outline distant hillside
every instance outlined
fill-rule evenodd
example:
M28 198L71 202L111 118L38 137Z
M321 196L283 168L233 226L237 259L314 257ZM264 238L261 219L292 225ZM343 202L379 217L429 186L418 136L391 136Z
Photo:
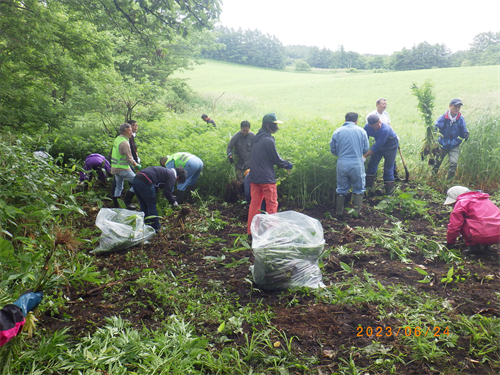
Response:
M356 111L362 116L374 109L376 98L385 97L388 101L388 110L395 125L419 121L419 114L416 105L416 100L411 94L410 85L414 82L421 85L426 79L431 79L435 82L436 104L436 114L446 110L450 99L458 96L464 103L464 114L469 117L479 110L497 106L500 102L499 66L481 66L381 73L347 73L343 70L334 70L329 73L283 71L245 66L206 59L203 65L197 66L194 70L176 74L175 77L188 79L188 84L198 93L216 98L225 93L216 104L221 108L237 101L245 102L250 110L261 113L272 111L278 112L281 118L292 117L305 119L323 117L336 121L349 111Z

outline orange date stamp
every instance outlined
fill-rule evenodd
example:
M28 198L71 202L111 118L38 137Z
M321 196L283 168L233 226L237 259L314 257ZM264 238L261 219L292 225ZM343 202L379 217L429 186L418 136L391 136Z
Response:
M430 336L438 337L443 336L449 336L449 326L443 327L436 326L432 327L426 327L422 328L417 326L413 328L409 326L403 327L397 327L393 328L389 326L385 327L378 326L374 327L369 326L367 327L357 326L357 337L388 337L393 336L397 337L400 335L408 337L412 335L416 337L423 336L425 337Z

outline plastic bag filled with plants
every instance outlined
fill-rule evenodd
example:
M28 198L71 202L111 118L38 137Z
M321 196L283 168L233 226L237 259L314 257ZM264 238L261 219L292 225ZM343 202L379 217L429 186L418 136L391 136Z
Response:
M322 280L322 274L319 267L319 260L324 250L323 228L319 221L306 215L293 211L286 211L270 215L266 214L255 215L251 225L252 239L252 248L255 258L255 263L251 268L254 281L259 287L268 290L280 290L288 288L308 287L315 288L324 287Z
M89 253L97 254L109 252L114 252L134 246L154 236L155 232L154 228L144 223L144 213L140 212L123 209L114 209L102 208L99 212L96 219L96 225L103 233L100 239L100 245Z

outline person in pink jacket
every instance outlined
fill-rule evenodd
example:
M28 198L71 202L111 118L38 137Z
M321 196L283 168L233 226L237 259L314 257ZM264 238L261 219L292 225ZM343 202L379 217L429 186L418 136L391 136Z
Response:
M448 226L447 237L447 245L455 244L457 237L461 234L470 251L478 251L491 249L491 245L500 243L500 209L489 199L489 195L480 191L472 191L465 187L461 186L453 186L447 192L447 197L444 203L446 205L454 205Z

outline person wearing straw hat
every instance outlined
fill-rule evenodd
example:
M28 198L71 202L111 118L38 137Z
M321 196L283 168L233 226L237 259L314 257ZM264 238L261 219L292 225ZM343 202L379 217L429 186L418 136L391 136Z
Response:
M247 233L251 235L251 224L255 215L259 214L262 200L266 200L266 209L269 214L277 213L278 204L277 199L277 192L276 179L274 165L286 169L291 170L294 166L287 161L282 159L277 151L274 138L272 135L278 131L278 125L283 121L279 121L274 113L268 113L263 117L262 126L253 140L250 161L250 170L251 202L249 208L247 229Z
M450 216L447 233L447 244L452 245L456 243L457 237L461 234L464 239L469 251L474 252L491 249L491 245L500 243L500 209L489 199L489 195L480 191L472 191L465 187L461 186L453 186L447 192L447 197L443 205L453 205L453 210Z

